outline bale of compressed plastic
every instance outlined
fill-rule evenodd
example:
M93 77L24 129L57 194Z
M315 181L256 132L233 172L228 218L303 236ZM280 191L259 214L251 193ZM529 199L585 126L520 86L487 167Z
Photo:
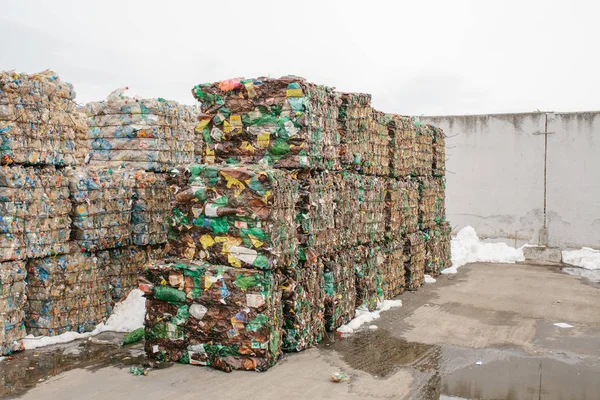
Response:
M447 222L442 222L439 227L440 233L440 255L439 253L440 261L440 270L451 267L452 266L451 253L451 237L452 229L451 225Z
M436 226L427 230L425 237L425 273L426 273L434 277L440 274L441 270L444 269L444 261L442 257L442 232L439 226Z
M131 209L134 181L134 175L132 171L121 169L114 169L92 166L88 167L80 167L67 171L71 198L73 205L72 214L72 238L82 251L94 251L128 245L131 238L130 227Z
M321 341L325 333L324 272L322 260L315 256L313 260L302 261L298 268L287 269L282 272L282 294L283 312L282 345L283 350L287 352L301 351L315 345Z
M80 253L74 247L71 253L58 256L27 260L27 299L25 325L28 333L37 336L52 336L67 332L84 332L93 330L97 324L105 320L110 311L110 300L108 280L103 270L99 268L96 257L89 253Z
M324 270L324 281L325 327L327 331L334 331L342 325L350 321L355 316L357 299L356 294L355 261L355 255L349 252L342 251L321 256Z
M61 80L54 72L48 70L32 75L10 71L0 71L0 162L4 164L16 163L23 164L71 165L76 165L81 138L85 138L85 117L76 110L75 95L72 85Z
M433 153L433 162L432 166L433 172L433 176L441 177L445 176L445 134L441 128L430 125L430 129L433 133L432 137Z
M428 229L433 228L437 225L445 221L445 178L441 177L424 177L419 180L419 229Z
M182 105L176 102L163 99L144 99L126 96L127 87L113 91L106 100L87 104L85 109L88 123L87 137L90 149L88 164L116 168L121 167L151 171L163 172L179 165L195 162L195 146L203 147L194 133L199 109L195 107Z
M342 249L359 244L382 241L385 237L386 233L386 202L385 204L387 182L385 178L373 176L368 176L344 172L333 174L333 181L337 198L334 215L337 240L336 244L338 249Z
M299 171L295 176L299 184L299 191L295 219L297 226L297 233L299 244L305 248L310 249L318 254L324 254L335 250L336 239L335 222L335 203L337 199L336 187L333 183L331 174L318 171Z
M416 127L413 121L409 117L405 117L393 114L388 114L388 121L387 126L390 139L389 150L390 174L395 177L404 178L414 173L415 169L415 153Z
M25 318L26 290L26 285L25 281L26 273L26 268L25 261L15 260L17 261L0 262L0 355L7 355L23 349L22 340L26 335L24 322Z
M202 114L196 130L202 134L206 145L204 155L206 163L260 163L280 168L323 169L339 169L339 147L337 121L340 96L331 88L310 83L300 77L288 76L277 79L267 78L247 79L239 78L208 84L196 85L192 91L193 96L202 103Z
M132 290L138 287L139 276L150 263L149 258L149 254L145 247L135 246L126 246L96 252L98 267L107 277L111 299L114 304L125 299Z
M416 134L414 148L415 161L414 170L414 174L420 177L430 176L432 174L433 162L433 131L429 125L420 124L419 122L415 122Z
M405 279L405 288L411 290L415 290L424 283L425 253L425 243L422 232L418 231L404 236L404 257Z
M382 290L382 278L380 274L380 264L383 263L383 254L380 246L374 243L371 244L345 250L354 257L356 288L356 307L365 310L374 311L380 301L384 301L384 294Z
M169 228L166 219L170 212L171 195L165 174L161 174L152 172L146 172L141 170L134 173L133 199L131 211L131 240L132 244L140 246L166 243Z
M295 265L298 251L295 218L295 206L298 196L298 183L288 172L259 165L207 165L194 165L177 170L174 177L170 178L171 190L176 193L169 222L171 227L169 246L169 253L175 257L192 260L200 260L237 267L265 269L288 268Z
M378 274L381 280L381 288L384 299L391 299L403 293L405 285L404 249L404 244L402 240L390 241L381 245L380 259L378 259Z
M419 228L419 219L420 211L419 204L420 198L419 181L409 177L404 180L406 187L406 191L403 197L403 211L404 223L402 229L404 234L416 232Z
M281 356L281 331L282 317L281 290L279 276L271 272L184 261L154 265L147 269L146 277L150 284L145 286L147 301L145 324L145 350L149 358L160 361L165 360L195 365L204 365L229 372L234 369L263 371L274 365Z
M347 169L367 174L389 176L389 138L386 114L373 109L370 105L371 101L371 95L358 93L341 93L342 102L339 109L338 126L340 141L340 160L343 166Z
M407 206L408 194L408 183L402 180L391 178L387 180L387 185L385 199L386 225L386 233L385 235L387 240L398 240L406 231L405 209Z
M0 167L0 260L4 261L9 260L42 257L50 255L63 253L67 250L66 243L69 239L71 220L69 216L71 205L69 198L69 191L64 171L57 169L53 166L25 167L16 165Z

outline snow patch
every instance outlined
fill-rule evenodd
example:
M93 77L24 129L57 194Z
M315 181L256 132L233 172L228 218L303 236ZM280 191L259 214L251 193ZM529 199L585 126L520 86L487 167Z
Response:
M523 247L516 249L503 243L487 243L480 240L472 227L468 226L460 230L456 236L451 241L451 249L452 267L443 270L442 274L453 274L457 273L457 268L469 263L481 262L500 263L512 263L524 261Z
M360 328L363 324L372 322L374 320L380 318L380 313L396 307L402 307L402 300L384 300L383 302L379 302L375 311L371 312L365 310L357 309L355 318L346 324L339 327L337 331L343 334L351 334Z
M129 332L141 327L143 327L145 315L145 299L142 291L138 289L133 289L124 301L116 304L112 314L106 322L98 324L93 331L84 333L68 332L55 336L46 336L36 337L32 335L26 336L23 340L24 349L29 350L51 345L65 343L80 339L86 339L104 332Z
M436 282L436 279L427 274L423 277L425 278L425 283L427 284L431 284Z
M578 267L566 267L561 270L569 275L578 276L596 282L600 282L600 270L589 270Z
M596 250L588 247L584 247L578 250L564 251L563 250L562 255L563 262L574 266L581 267L588 270L600 270L600 250Z
M561 322L557 323L555 323L552 325L562 328L573 328L574 326L567 323Z

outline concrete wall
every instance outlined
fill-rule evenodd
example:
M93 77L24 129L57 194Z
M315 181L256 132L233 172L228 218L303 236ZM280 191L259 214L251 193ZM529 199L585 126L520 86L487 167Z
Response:
M459 229L467 225L473 226L481 237L500 240L514 245L539 244L539 231L543 227L544 191L545 125L548 120L547 173L547 214L548 244L565 248L587 246L600 248L600 112L562 113L541 113L421 117L420 121L440 126L447 135L447 216L454 228Z

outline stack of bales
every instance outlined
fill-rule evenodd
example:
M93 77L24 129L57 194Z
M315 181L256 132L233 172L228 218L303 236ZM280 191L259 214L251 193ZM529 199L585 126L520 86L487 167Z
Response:
M184 106L172 101L161 99L141 99L125 95L127 88L114 90L105 101L89 103L85 108L88 126L87 136L90 152L86 160L89 164L112 168L124 167L134 169L161 172L167 171L173 167L194 161L194 128L198 111L195 107Z
M446 223L445 204L445 138L443 130L428 124L421 127L426 136L432 138L432 168L428 177L420 177L419 227L423 230L426 242L425 271L435 277L445 268L451 266L449 246L451 227Z
M41 262L69 251L68 242L71 228L69 191L64 167L75 165L81 154L85 154L86 150L78 147L85 135L85 117L76 111L75 94L72 85L64 82L53 72L45 71L38 74L29 75L0 71L0 161L3 165L0 170L0 276L2 307L0 311L0 353L5 354L21 348L20 339L25 336L25 322L29 317L27 299L29 290L25 285L27 259Z
M131 213L131 243L138 246L165 244L167 240L168 228L166 219L170 211L170 195L168 186L165 175L152 172L140 171L136 171L134 175L133 198Z
M265 369L274 364L281 354L282 271L294 267L297 263L296 227L294 221L298 189L297 183L288 173L265 166L192 165L175 171L170 185L176 188L170 224L174 238L168 245L169 254L177 260L169 264L160 264L149 271L148 278L152 285L148 305L149 309L146 321L146 351L151 358L212 366L223 370L240 369ZM184 340L175 342L181 336Z
M422 230L442 220L431 214L428 197L421 198L422 189L434 185L433 151L434 131L408 118L381 113L370 107L370 95L340 93L290 76L279 79L235 79L193 87L193 94L203 105L196 132L204 141L204 165L194 164L175 169L169 181L172 204L167 252L170 258L150 268L146 288L149 309L146 321L146 350L150 358L213 366L222 369L265 369L274 364L282 351L300 351L319 342L327 330L333 331L353 318L357 308L374 310L380 301L397 296L407 288L415 289L424 282L427 231Z

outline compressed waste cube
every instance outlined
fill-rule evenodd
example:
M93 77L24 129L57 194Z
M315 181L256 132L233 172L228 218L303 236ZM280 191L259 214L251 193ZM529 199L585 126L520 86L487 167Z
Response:
M284 270L282 274L283 281L282 286L283 319L282 338L282 347L284 351L291 352L304 350L315 345L321 341L325 333L324 272L322 260L315 255L313 260L302 261L298 268Z
M429 124L429 128L433 133L432 137L433 141L433 176L437 176L441 177L445 176L445 135L442 129Z
M121 88L110 93L106 101L88 103L85 108L88 126L87 137L90 149L88 164L114 168L120 167L160 172L164 172L179 165L191 163L195 161L195 144L202 148L202 142L198 142L194 131L199 111L197 107L187 106L160 98L156 99L142 99L135 97L129 97L125 93L128 88Z
M383 261L383 254L379 245L373 244L366 246L359 246L345 251L354 256L356 280L356 307L364 310L374 311L379 303L384 300L384 294L382 288L382 279L379 266Z
M444 266L444 261L442 258L442 242L441 235L442 235L440 227L437 226L427 230L425 237L425 273L426 273L434 277L439 275Z
M280 278L276 273L185 261L178 261L171 263L152 265L145 273L149 283L145 286L147 311L145 322L145 349L149 358L160 361L166 360L196 365L205 365L228 372L235 369L264 371L275 364L281 355L281 336L282 312Z
M85 137L86 126L84 116L76 111L75 94L72 85L61 80L54 72L48 70L35 74L16 73L13 71L0 71L0 163L5 164L17 163L24 164L69 165L77 164L79 141Z
M26 268L25 261L17 260L15 261L0 262L0 355L8 355L16 351L23 350L22 340L26 335L24 321L25 317L26 291L25 276L26 278Z
M28 167L14 165L0 167L0 261L40 257L63 253L67 250L66 243L69 239L71 220L69 216L71 205L69 198L69 190L64 172L52 166Z
M98 268L101 269L108 279L108 285L112 302L116 303L125 299L132 290L138 287L139 276L149 264L149 253L145 247L135 246L127 246L97 252Z
M178 170L171 179L171 189L175 195L170 221L169 254L175 257L192 260L200 260L237 267L265 269L288 268L295 265L297 258L297 240L295 219L295 206L298 196L298 183L288 172L259 165L192 165Z
M343 172L334 174L334 182L337 198L334 216L335 220L335 228L339 237L336 241L339 249L360 244L384 240L386 233L386 205L385 201L387 182L385 178L373 176L367 176L350 173Z
M408 203L409 197L408 187L409 183L401 180L390 178L387 182L386 196L385 199L386 223L386 240L399 240L403 234L407 233L406 225L405 210L408 211Z
M452 229L451 225L447 222L440 223L440 255L439 253L440 261L440 270L451 267L452 266L451 253L451 237Z
M340 161L346 168L372 175L389 176L389 137L387 125L387 115L371 108L371 95L358 93L344 93L341 95L342 103L339 109L338 125L340 137Z
M445 221L445 179L442 177L431 177L419 179L419 190L420 194L419 201L419 229L427 229L432 228Z
M432 174L433 162L433 132L430 126L415 122L416 130L415 143L414 148L415 160L414 175L421 177L429 176Z
M378 259L378 274L381 280L381 288L384 299L391 299L403 293L405 285L404 250L404 244L402 240L397 241L390 241L382 244L381 255L381 259Z
M322 169L339 169L339 145L337 123L340 96L333 89L307 82L301 77L287 76L278 79L266 78L249 79L237 78L209 84L196 85L191 92L195 98L202 103L202 111L196 131L202 133L206 146L204 157L206 163L260 163L281 168Z
M395 177L404 178L414 173L415 169L415 161L416 127L411 118L392 114L388 114L388 132L390 139L390 143L389 147L390 153L390 174Z
M298 201L296 205L296 222L298 229L298 235L299 245L310 249L318 254L324 254L335 250L335 246L337 238L335 228L335 202L337 198L337 192L331 174L317 171L301 171L295 176L299 183L299 192Z
M72 214L72 238L83 251L94 251L128 245L130 241L131 234L130 229L131 207L134 182L134 175L130 170L96 167L79 167L68 171L69 188L73 205Z
M409 234L404 237L404 257L405 279L405 288L409 290L415 290L424 283L425 253L425 242L423 236L423 232L417 231L418 232Z
M102 269L98 268L97 258L91 253L79 253L74 246L71 253L58 256L27 260L27 299L25 325L28 333L37 336L52 336L67 332L84 332L93 330L97 324L104 321L110 312L110 297L107 277Z
M355 266L355 255L350 252L340 252L332 253L322 256L322 260L324 269L324 292L325 314L325 327L327 331L334 331L339 327L354 318L357 304L356 291Z
M131 211L131 240L132 244L140 246L166 243L169 229L166 219L170 212L171 195L165 174L141 171L137 171L134 175L135 182L133 188L133 201Z

